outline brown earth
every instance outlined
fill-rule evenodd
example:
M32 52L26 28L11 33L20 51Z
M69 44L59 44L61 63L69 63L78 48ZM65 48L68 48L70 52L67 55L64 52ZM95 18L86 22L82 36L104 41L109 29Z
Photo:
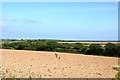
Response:
M112 57L107 57L97 56L78 54L62 53L54 52L36 51L30 51L18 50L14 50L0 49L1 53L0 54L1 58L0 59L2 58L2 65L1 69L2 69L1 73L3 74L2 77L15 77L20 78L18 77L26 78L31 77L38 78L42 77L40 78L113 78L117 72L111 68L116 65L118 65L118 58Z
M120 42L57 42L60 43L68 43L73 44L77 43L88 44L106 44L110 43L115 44L120 44Z

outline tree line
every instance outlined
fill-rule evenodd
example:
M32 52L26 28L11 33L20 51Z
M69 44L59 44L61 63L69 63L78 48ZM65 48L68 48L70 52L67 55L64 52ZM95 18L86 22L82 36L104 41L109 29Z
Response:
M20 42L13 42L15 43L4 42L2 45L2 49L10 49L23 50L27 50L42 51L46 51L61 52L72 53L79 54L94 55L107 56L116 57L120 57L119 55L120 51L120 46L119 44L115 44L109 43L104 45L98 44L83 44L79 43L71 44L66 43L62 44L58 43L56 39L56 41L54 40L23 40Z

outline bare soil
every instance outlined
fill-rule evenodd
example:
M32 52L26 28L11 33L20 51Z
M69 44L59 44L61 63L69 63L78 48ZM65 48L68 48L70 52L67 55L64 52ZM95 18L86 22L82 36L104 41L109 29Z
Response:
M78 54L62 53L54 52L36 51L32 51L18 50L14 50L0 49L0 54L2 62L1 69L2 75L3 73L2 77L6 77L10 78L11 77L22 78L26 78L30 77L35 78L114 78L114 77L117 72L111 68L116 65L118 65L118 58L112 57L95 56L89 55Z

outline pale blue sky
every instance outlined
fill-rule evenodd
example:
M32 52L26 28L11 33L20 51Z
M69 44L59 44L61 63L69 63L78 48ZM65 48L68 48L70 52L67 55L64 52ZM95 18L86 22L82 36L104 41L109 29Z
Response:
M3 38L15 38L19 39L23 38L42 39L61 39L84 40L117 40L118 38L118 13L118 6L116 1L116 3L112 2L101 2L103 3L97 2L72 2L55 2L57 3L49 2L17 2L15 3L11 2L5 3L5 1L2 5L2 30Z

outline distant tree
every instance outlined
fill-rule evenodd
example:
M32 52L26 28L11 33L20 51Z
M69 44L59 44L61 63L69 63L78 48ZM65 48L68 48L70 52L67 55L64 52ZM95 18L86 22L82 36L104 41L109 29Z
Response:
M46 49L46 45L39 45L36 49L36 51L45 51Z
M120 45L116 45L114 49L114 53L116 53L112 56L119 57L120 57Z
M85 54L90 54L89 51L89 46L83 46L82 53Z
M48 41L46 44L46 50L51 51L56 51L57 46L58 48L58 43L54 41Z
M86 54L97 55L102 55L102 54L104 50L100 44L90 44L89 48L86 52Z
M9 43L3 43L2 45L2 49L10 49L10 47Z
M105 54L103 55L108 56L120 56L118 55L120 52L120 46L116 46L115 44L109 43L105 45Z
M21 39L21 41L24 41L24 39Z
M81 53L82 53L83 48L83 44L79 43L76 43L73 49L77 50L76 51L76 52Z

